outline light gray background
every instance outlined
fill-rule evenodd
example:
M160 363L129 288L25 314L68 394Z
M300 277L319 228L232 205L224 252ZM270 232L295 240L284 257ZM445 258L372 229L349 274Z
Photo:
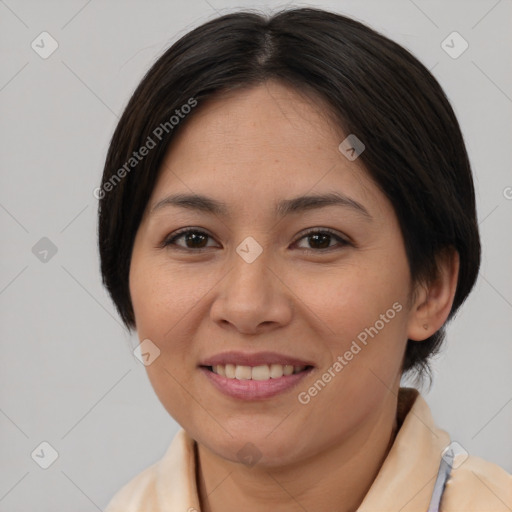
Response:
M2 64L0 70L1 189L0 198L1 247L0 304L2 312L0 373L0 511L100 511L123 484L162 456L178 428L153 393L143 367L131 353L137 338L126 334L100 281L96 234L97 201L91 192L98 186L109 139L129 96L153 61L175 40L196 25L239 7L278 8L283 3L233 0L141 1L0 1ZM452 103L460 121L475 174L483 251L482 267L476 288L449 330L447 348L435 364L434 387L425 396L438 423L469 452L492 461L512 472L512 273L512 198L511 148L512 123L511 24L512 4L511 0L447 1L405 0L383 1L317 1L292 5L324 7L359 19L411 50L437 77ZM440 44L455 29L469 42L469 49L457 59L450 58ZM30 456L43 440L51 443L60 457L45 471ZM49 32L60 46L48 59L42 59L30 46L43 30ZM59 251L45 263L39 260L31 250L42 237L48 237Z

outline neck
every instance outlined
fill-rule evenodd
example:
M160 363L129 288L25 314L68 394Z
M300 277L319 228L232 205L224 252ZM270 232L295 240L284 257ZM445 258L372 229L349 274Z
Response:
M327 449L309 458L278 467L245 466L219 457L203 446L198 445L197 470L198 490L202 512L239 512L242 503L244 512L255 512L271 506L273 512L313 510L317 512L347 512L356 510L371 486L393 443L397 431L396 412L396 397L389 393L389 399L377 418L359 427L355 431Z

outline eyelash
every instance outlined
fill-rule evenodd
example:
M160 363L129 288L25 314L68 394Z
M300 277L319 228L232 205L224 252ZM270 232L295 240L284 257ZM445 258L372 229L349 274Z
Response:
M196 248L196 249L179 246L175 244L176 240L187 234L192 233L200 234L212 238L208 233L200 229L190 228L183 228L165 239L159 246L161 248L169 248L171 245L173 249L195 252L202 252L206 250L210 247ZM324 234L329 235L337 240L341 244L340 248L346 246L353 244L340 236L334 231L328 228L321 229L313 228L304 233L294 243L298 242L303 239L316 234ZM301 249L308 253L315 253L330 252L337 247L330 247L323 249Z

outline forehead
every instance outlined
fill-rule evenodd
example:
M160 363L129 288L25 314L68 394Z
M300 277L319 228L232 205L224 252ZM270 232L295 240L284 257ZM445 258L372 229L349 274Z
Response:
M375 201L379 192L359 160L349 161L338 148L346 136L328 113L325 104L277 82L268 82L249 88L215 96L202 104L178 131L166 153L150 203L152 207L167 192L207 194L211 190L230 196L232 200L248 204L255 201L275 203L284 197L302 195L308 192L339 192L352 196L355 201Z
M262 84L213 96L200 106L178 132L171 146L178 149L185 143L194 144L194 153L199 157L207 154L217 158L226 158L233 154L240 156L257 154L260 161L281 155L291 157L290 153L306 155L314 148L325 153L336 154L339 142L343 134L329 114L328 106L318 98L314 98L275 81L269 81ZM265 152L260 151L264 144Z

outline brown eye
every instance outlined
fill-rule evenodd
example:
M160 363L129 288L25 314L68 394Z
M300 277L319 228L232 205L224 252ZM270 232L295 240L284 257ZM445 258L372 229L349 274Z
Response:
M186 250L197 250L206 249L213 246L208 246L208 240L213 238L207 233L201 230L188 228L180 231L169 237L162 242L161 247L169 247L173 246L176 248ZM324 229L325 230L312 230L303 235L299 240L308 240L308 247L300 247L308 252L321 252L338 247L342 247L351 244L333 231ZM183 243L175 243L182 238ZM338 242L333 244L332 242Z
M184 249L200 249L207 248L207 242L209 238L212 238L208 234L202 231L194 229L186 229L165 240L161 246L164 247L174 245ZM183 239L185 245L176 243L178 239Z
M304 235L298 240L308 240L309 247L303 248L307 251L322 252L320 251L336 247L336 244L332 245L331 244L332 241L337 241L339 246L344 246L350 244L348 242L338 235L333 232L329 230L311 230Z

